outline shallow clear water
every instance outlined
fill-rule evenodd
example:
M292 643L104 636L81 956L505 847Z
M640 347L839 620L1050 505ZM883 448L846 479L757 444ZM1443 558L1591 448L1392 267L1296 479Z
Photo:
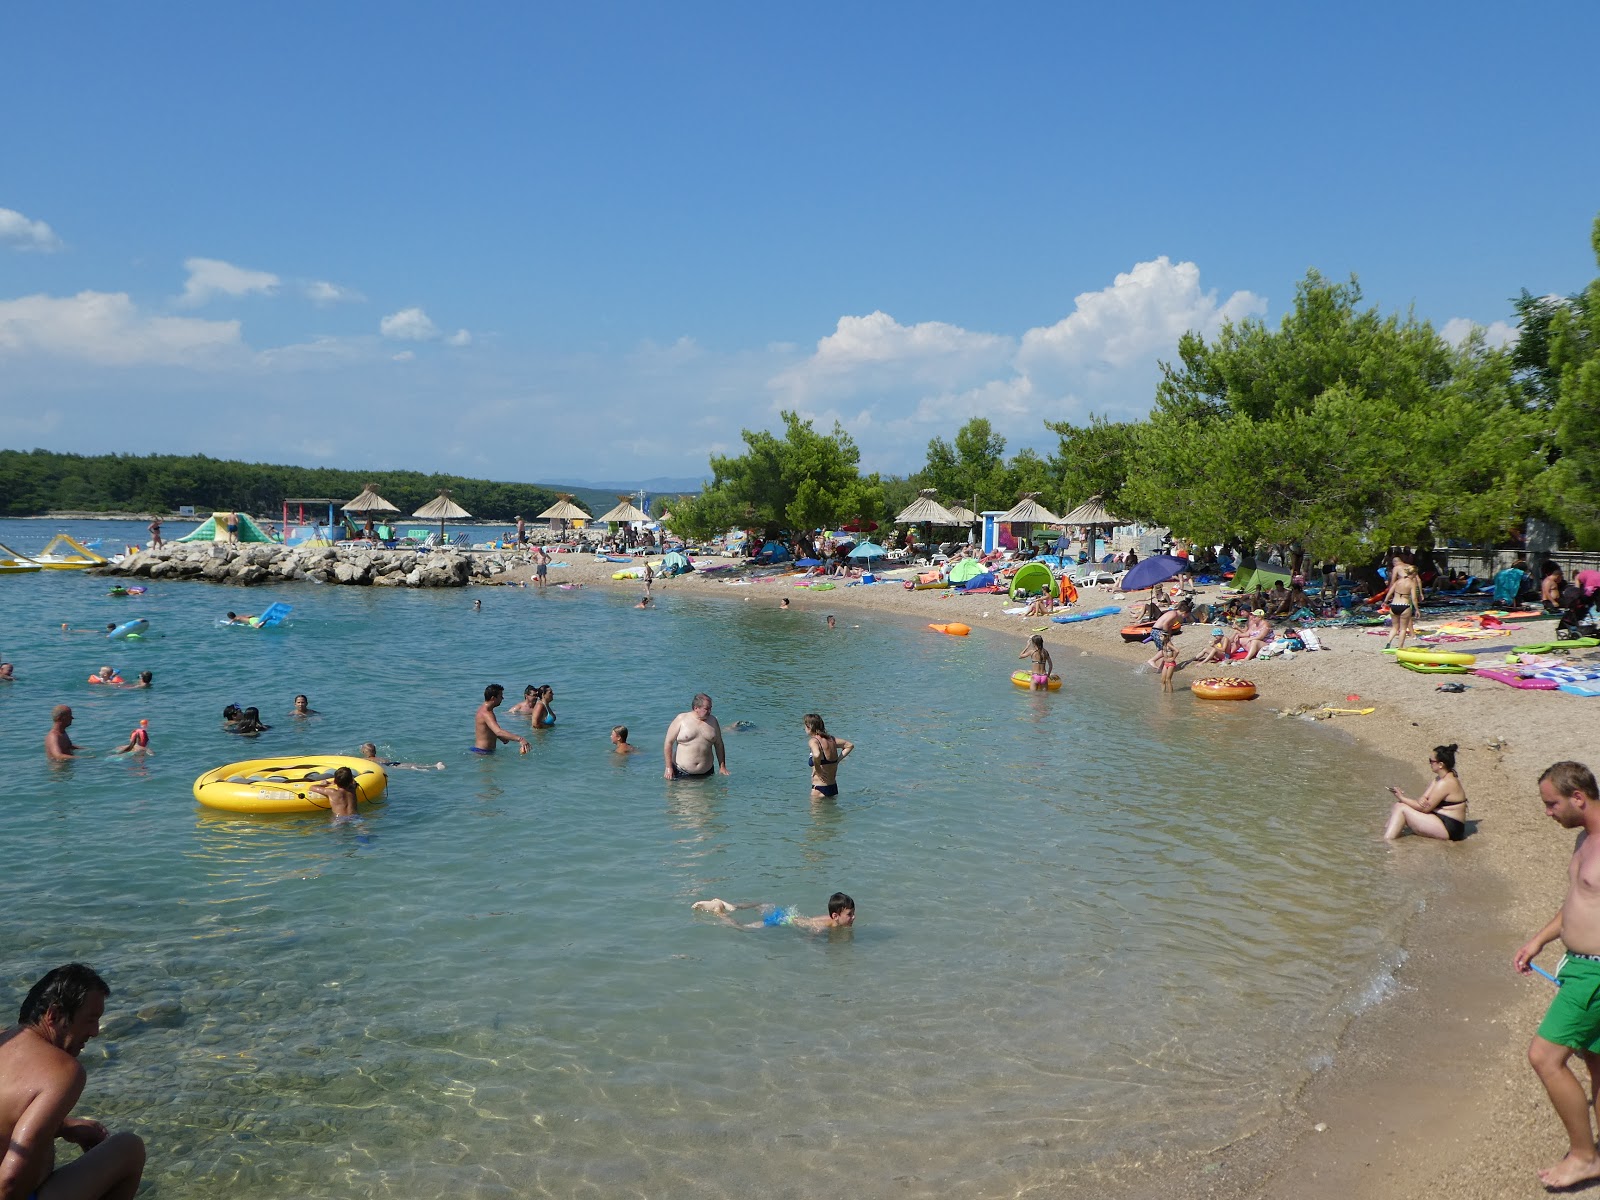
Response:
M1400 926L1435 880L1417 855L1400 872L1375 836L1382 807L1376 761L1337 737L1246 705L1207 705L1095 660L1065 660L1066 691L1033 696L1007 681L1021 640L954 639L844 611L832 634L759 590L748 602L697 599L664 586L660 611L636 612L627 593L498 589L422 593L299 585L269 591L167 583L134 600L108 598L106 580L54 572L1 579L0 652L17 665L18 683L0 687L0 895L9 931L0 946L0 1001L13 1005L38 973L73 957L96 965L116 989L82 1108L151 1142L150 1177L172 1195L299 1196L1004 1196L1121 1161L1215 1144L1257 1124L1306 1075L1391 962ZM221 763L285 749L348 753L370 738L392 757L448 763L444 773L394 772L388 798L359 826L331 828L326 817L240 818L200 810L189 793L194 776ZM559 721L526 756L467 757L474 705L488 681L554 684ZM731 778L691 783L660 779L665 723L703 688L723 721L757 726L728 738ZM855 930L812 938L787 929L741 933L689 912L694 898L764 899L818 913L836 888L860 903ZM148 716L155 758L46 765L40 748L53 703L73 703L79 743L105 750ZM837 803L810 804L801 715L813 710L855 743ZM292 626L269 632L215 626L225 608L257 611L278 598L296 606ZM257 704L274 728L252 745L219 729L225 703ZM161 635L133 645L59 633L136 615ZM91 689L84 678L102 663L157 675L149 692ZM605 739L620 721L645 752L619 761ZM300 690L323 715L300 723L286 713ZM17 523L0 521L0 539L23 550Z

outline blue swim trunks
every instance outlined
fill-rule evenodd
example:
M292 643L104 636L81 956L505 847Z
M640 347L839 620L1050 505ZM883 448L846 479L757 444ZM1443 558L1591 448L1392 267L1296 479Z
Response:
M490 749L486 749L474 746L468 747L468 752L479 755L489 755L494 752Z
M774 908L764 914L762 921L763 926L768 927L791 925L798 914L797 909L792 906L787 908Z

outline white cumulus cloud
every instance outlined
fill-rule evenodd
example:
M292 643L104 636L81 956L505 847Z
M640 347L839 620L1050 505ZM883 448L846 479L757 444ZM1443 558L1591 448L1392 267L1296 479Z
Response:
M1446 321L1439 331L1441 338L1452 345L1458 346L1464 343L1474 330L1479 330L1483 333L1485 344L1492 348L1503 348L1515 344L1521 334L1516 327L1504 321L1496 320L1485 326L1464 317L1455 317Z
M305 295L316 305L327 306L339 303L354 303L363 302L366 298L359 290L320 280L307 283L304 289Z
M445 338L445 343L450 346L455 347L463 347L471 344L473 339L471 333L465 329L459 329L453 334Z
M1212 333L1225 321L1265 313L1265 300L1247 291L1236 292L1219 306L1216 291L1202 292L1198 265L1191 262L1173 263L1164 255L1117 275L1110 287L1076 296L1074 311L1053 325L1031 329L1024 335L1020 360L1032 363L1052 358L1071 364L1099 363L1118 368L1155 354L1170 352L1184 332Z
M8 244L17 249L48 252L60 249L62 244L60 239L46 222L39 220L31 220L18 211L0 207L0 243Z
M439 337L439 329L421 307L412 307L384 316L379 323L382 336L398 340L429 341Z
M35 295L0 301L0 356L41 354L116 366L195 363L241 346L239 322L148 315L139 311L127 294L85 291L70 297Z
M240 267L221 260L197 257L185 259L184 265L189 274L182 294L178 299L179 304L186 307L198 306L220 296L235 297L258 293L270 295L276 291L280 283L279 277L273 273Z

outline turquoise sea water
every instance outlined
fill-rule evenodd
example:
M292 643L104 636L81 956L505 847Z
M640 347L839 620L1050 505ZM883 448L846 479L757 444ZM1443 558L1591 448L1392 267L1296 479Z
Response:
M714 601L664 587L659 612L634 611L631 593L487 588L425 593L299 585L272 590L158 583L141 599L110 599L105 579L56 572L0 579L0 649L19 681L0 688L1 901L0 1002L13 1006L42 970L73 958L93 963L116 989L80 1110L147 1137L158 1194L209 1196L1010 1196L1134 1159L1214 1145L1254 1126L1328 1053L1343 1022L1381 991L1404 920L1438 882L1426 855L1395 856L1376 839L1384 806L1376 762L1337 736L1242 705L1204 704L1091 658L1061 661L1067 691L1035 696L1008 683L1022 639L950 638L845 611L832 634L811 614L776 612L774 596ZM370 738L390 757L448 763L444 773L394 772L388 799L359 826L331 827L326 817L240 818L199 809L189 791L195 775L228 761L286 750L350 753ZM468 757L472 712L488 681L554 684L559 721L526 756ZM712 693L720 719L756 725L728 738L731 778L689 783L661 779L660 737L696 689ZM692 899L767 900L819 914L836 888L859 902L855 929L812 938L783 928L742 934L689 911ZM149 717L154 758L46 764L41 750L52 704L72 703L76 741L103 751ZM810 710L860 747L841 769L837 803L810 803L801 715ZM216 627L225 608L255 612L276 599L295 605L292 625L272 632ZM58 632L139 615L161 636L131 645ZM259 706L273 729L252 744L222 731L218 714L228 701ZM156 673L150 692L89 688L84 678L101 664ZM624 761L609 753L608 730L621 721L644 752ZM21 550L35 523L0 522L0 539ZM323 715L301 722L286 715L298 691Z

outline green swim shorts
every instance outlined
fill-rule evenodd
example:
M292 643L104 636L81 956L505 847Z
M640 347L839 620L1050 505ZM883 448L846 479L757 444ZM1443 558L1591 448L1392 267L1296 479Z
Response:
M1549 1042L1581 1051L1600 1052L1600 961L1567 957L1557 973L1560 985L1537 1032L1539 1037Z

